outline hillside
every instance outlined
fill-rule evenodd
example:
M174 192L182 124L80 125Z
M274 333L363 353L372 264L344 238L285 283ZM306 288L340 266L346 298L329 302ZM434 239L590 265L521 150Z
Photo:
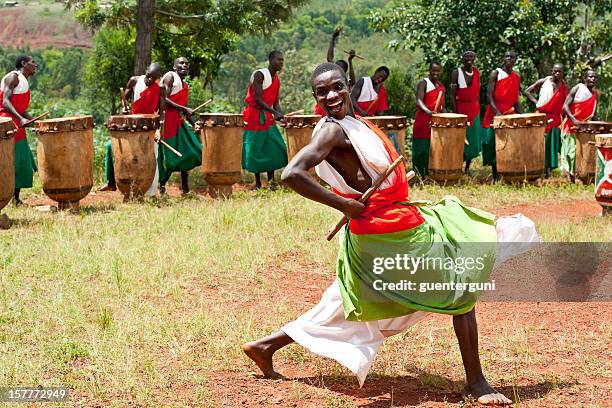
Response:
M57 3L37 4L32 3L13 7L0 7L0 46L6 47L10 46L18 48L29 46L30 49L43 49L49 47L72 47L91 48L91 34L84 29L74 20L70 11L66 11L63 5Z

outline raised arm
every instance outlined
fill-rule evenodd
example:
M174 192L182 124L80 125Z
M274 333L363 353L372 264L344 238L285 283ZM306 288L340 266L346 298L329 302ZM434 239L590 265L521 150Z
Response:
M362 87L364 82L362 77L356 83L351 90L351 94L350 95L354 110L360 115L363 116L367 116L367 113L362 110L359 106L358 103L358 99L361 93Z
M365 206L354 199L344 198L323 187L309 174L308 170L325 160L334 148L339 147L346 148L348 143L340 125L327 121L315 135L309 144L299 151L289 163L282 173L281 180L300 195L336 209L342 212L350 218L354 218L362 212Z
M421 80L417 85L416 90L416 101L417 107L418 107L423 111L429 115L431 115L435 112L433 112L429 109L428 109L423 100L424 98L426 86L426 82L425 80Z
M456 91L458 87L458 70L454 69L451 74L451 106L452 112L453 112L457 113L455 97L456 99Z
M486 96L488 102L491 106L495 113L495 115L501 115L501 114L494 102L493 94L494 92L497 80L498 74L497 70L494 70L490 72Z
M574 99L579 87L580 86L576 85L570 91L563 105L563 109L565 113L568 117L574 124L578 122L571 112L570 107L570 106L574 101Z
M334 50L336 43L337 39L339 36L342 30L342 28L338 27L339 28L335 28L334 32L332 33L332 37L330 43L327 53L327 62L334 62Z
M524 92L525 96L535 105L537 105L537 98L531 93L534 92L538 92L541 88L542 85L546 79L547 78L543 78L538 80L527 88Z
M138 76L132 76L128 81L126 85L125 98L128 103L133 99L134 89L135 86L138 80ZM124 114L128 114L129 113L124 107Z
M21 125L25 124L30 117L25 112L23 115L19 114L11 102L10 99L13 94L14 89L16 88L19 83L19 79L17 73L11 73L6 78L2 91L3 93L2 106L18 119L20 124Z
M349 81L348 79L349 90L355 83L355 74L353 64L353 58L354 60L356 54L355 50L351 49L349 52L348 62L349 70Z

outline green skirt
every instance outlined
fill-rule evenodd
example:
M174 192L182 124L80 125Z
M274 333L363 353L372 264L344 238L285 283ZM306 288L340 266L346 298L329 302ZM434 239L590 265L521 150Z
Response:
M15 182L15 189L31 188L33 184L33 173L38 170L32 153L29 146L27 139L18 140L14 145Z
M286 145L277 126L275 124L266 130L243 130L242 157L242 168L254 173L258 173L272 171L286 166L288 162L287 151Z
M482 147L483 165L492 165L496 164L495 138L494 128L490 127L491 128L483 128L482 137Z
M488 281L495 262L497 238L493 214L464 206L456 197L447 196L435 204L419 207L426 222L415 228L398 232L382 234L352 234L346 226L341 240L336 269L346 319L354 321L370 321L403 316L419 310L452 315L464 314L472 310L481 291L478 287ZM454 288L438 288L445 284Z
M159 146L158 162L159 174L159 179L161 184L165 184L168 180L173 172L182 171L188 171L202 164L202 146L200 141L196 134L192 131L185 122L179 128L176 136L163 140L169 145L181 153L182 157L178 156L161 143Z
M550 132L546 133L545 138L545 167L547 168L554 169L558 167L558 160L559 154L561 147L561 142L560 135L561 133L559 128L552 128Z
M573 175L575 174L576 158L576 139L574 134L570 133L561 133L561 162L560 169Z
M474 159L480 155L482 148L481 134L483 130L481 126L480 117L477 115L474 120L473 124L468 128L466 134L466 138L469 144L464 145L464 155L463 160L466 161Z
M105 176L108 184L115 185L114 165L114 161L112 149L112 142L108 141L106 144L106 151L104 164L105 172Z
M428 169L430 149L430 139L412 139L412 158L413 170L423 178L427 177L429 174Z

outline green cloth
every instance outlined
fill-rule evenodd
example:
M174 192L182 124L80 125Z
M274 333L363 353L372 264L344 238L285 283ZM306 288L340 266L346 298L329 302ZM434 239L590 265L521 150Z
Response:
M412 143L412 158L413 170L423 178L427 177L429 174L428 167L429 163L430 145L430 139L417 139L413 138Z
M163 140L169 145L181 153L182 157L178 156L172 152L165 146L160 143L159 148L158 161L159 179L161 184L165 184L168 180L173 172L182 171L188 171L202 164L202 146L199 139L186 123L182 123L176 136Z
M275 124L266 130L243 130L242 157L242 168L254 173L258 173L272 171L286 166L288 162L287 151L287 147L277 126Z
M575 174L576 158L576 139L574 134L570 133L561 133L561 160L560 169L573 175Z
M483 165L492 165L496 164L495 139L495 134L494 130L491 126L490 128L483 128L482 137L482 147Z
M474 159L479 156L482 150L482 146L481 135L483 130L481 124L480 118L477 114L471 126L467 130L466 134L466 138L469 144L464 144L464 155L463 160L466 161Z
M14 145L14 154L15 176L15 189L31 188L33 184L33 173L38 170L32 153L29 146L27 139L18 140Z
M106 144L106 151L104 164L105 168L105 176L108 184L114 185L115 183L114 166L114 162L112 148L112 142L108 141Z
M441 283L483 283L488 281L495 262L496 242L497 238L493 214L464 206L455 196L447 196L435 204L419 207L425 222L419 226L405 231L382 234L353 234L345 227L337 261L337 275L346 320L369 321L403 316L419 310L454 315L463 314L472 310L480 293L474 288L457 290L429 290L422 292L423 285ZM415 260L421 259L421 267L408 269L404 266L390 266L384 271L377 270L377 258L393 259L404 254ZM376 290L376 280L389 283L409 280L415 283L417 289L395 290Z
M545 168L554 169L558 167L558 159L559 153L561 146L561 141L560 136L561 132L559 128L552 128L550 132L546 133L545 138Z

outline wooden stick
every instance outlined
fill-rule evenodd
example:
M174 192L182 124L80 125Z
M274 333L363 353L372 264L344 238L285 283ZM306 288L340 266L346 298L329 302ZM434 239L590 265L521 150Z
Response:
M207 105L213 101L213 99L210 99L208 100L195 108L194 108L192 112L194 113Z
M366 202L374 192L388 177L403 160L404 158L403 156L399 156L377 180L373 184L361 197L358 201L362 203ZM347 222L349 217L343 216L341 220L328 232L326 239L329 241L334 237Z
M434 107L434 111L435 113L439 113L439 109L441 108L441 104L440 104L442 97L444 93L443 91L440 91L436 100Z
M362 60L367 61L367 59L359 55L355 54L354 57ZM346 50L344 50L344 54L345 53L350 55L350 52Z
M170 150L172 152L179 157L182 157L182 154L167 143L162 139L161 140L160 138L158 143L160 143Z
M299 109L301 110L297 110L283 115L284 117L296 115L304 113L304 109Z
M26 128L25 127L42 118L48 115L49 115L50 112L48 111L36 117L29 120L24 124L20 127Z

